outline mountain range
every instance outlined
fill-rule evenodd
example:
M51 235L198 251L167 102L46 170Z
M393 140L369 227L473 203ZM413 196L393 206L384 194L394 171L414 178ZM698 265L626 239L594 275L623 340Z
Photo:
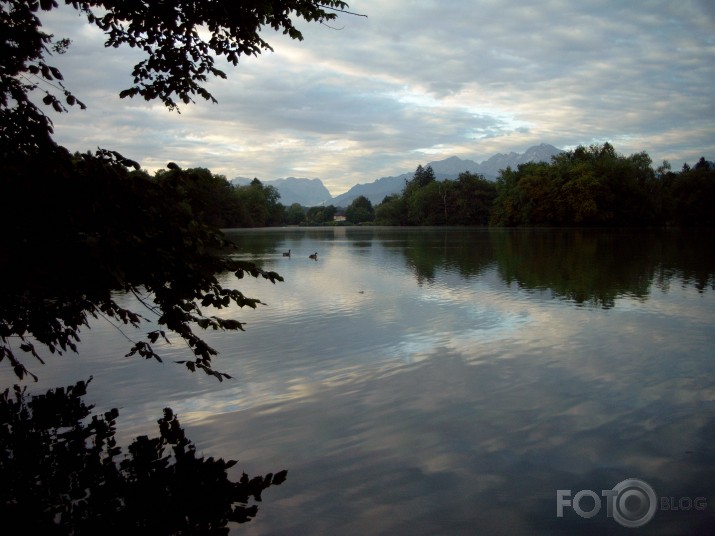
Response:
M414 176L414 170L396 176L382 177L370 183L357 184L343 194L333 197L320 179L295 178L293 177L262 181L264 185L274 186L280 194L280 202L287 207L296 202L305 207L325 205L333 205L337 207L347 207L358 197L362 195L369 199L374 206L379 203L388 195L401 192L406 182ZM524 153L511 152L507 154L499 153L480 163L454 156L441 160L428 163L423 167L432 166L436 180L456 179L459 174L466 171L482 175L489 180L495 180L501 170L510 167L515 168L519 165L529 162L550 162L552 157L564 151L544 143L527 149ZM249 184L252 179L238 177L229 181L235 185Z

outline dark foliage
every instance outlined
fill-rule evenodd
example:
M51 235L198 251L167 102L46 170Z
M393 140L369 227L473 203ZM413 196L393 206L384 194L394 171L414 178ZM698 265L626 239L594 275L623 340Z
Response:
M675 225L692 226L715 226L715 179L715 167L705 165L700 167L696 165L693 169L677 174L671 174L664 179L662 207L665 220Z
M232 65L237 65L241 56L256 55L272 48L258 33L267 27L296 39L303 39L294 22L298 19L320 23L332 20L348 6L344 2L333 0L247 0L239 2L227 0L207 2L200 0L178 0L171 2L136 2L125 0L104 0L88 1L66 0L65 4L85 16L88 23L101 29L106 35L105 46L115 48L125 45L143 52L147 56L133 67L133 85L120 93L121 98L139 96L149 100L158 99L171 109L176 109L179 101L185 104L191 103L196 95L215 102L214 98L202 85L212 77L226 78L226 74L215 66L215 57L223 57ZM33 100L39 95L43 104L59 112L66 111L67 106L86 107L65 85L62 73L48 62L46 56L64 52L70 44L66 39L57 39L42 30L41 14L59 7L57 0L3 0L0 14L0 55L3 59L0 71L0 140L3 146L32 150L51 147L52 123Z
M53 126L43 107L62 113L72 106L86 107L67 87L61 72L47 61L50 56L66 52L71 42L44 32L41 15L60 6L56 0L1 0L0 23L0 267L4 279L0 291L0 361L7 360L20 380L30 373L17 354L18 349L43 361L37 343L53 353L77 349L80 327L87 324L88 317L102 315L125 324L139 324L141 315L118 306L112 297L113 290L139 294L161 327L131 348L129 354L161 359L151 346L169 331L181 335L196 357L184 363L191 370L201 369L221 379L227 376L212 369L211 357L217 353L193 332L193 328L242 329L240 321L204 314L203 308L224 308L233 304L254 307L261 302L218 284L215 274L231 269L239 279L246 274L276 282L280 276L221 255L226 245L215 227L243 217L248 205L226 206L215 212L217 189L227 190L206 170L181 171L175 166L154 181L139 171L139 165L109 149L74 157L52 140ZM136 2L126 0L64 1L106 34L105 47L128 45L146 55L133 69L133 84L119 96L161 100L170 110L193 101L194 96L215 100L203 85L211 77L226 77L215 65L215 58L222 57L235 66L243 55L257 55L271 47L258 33L269 28L299 40L303 37L294 24L298 19L321 23L334 19L348 4L334 0L287 0ZM266 218L281 219L281 213L269 213Z
M311 207L307 209L304 222L310 225L321 225L332 222L337 212L337 208L332 205L327 206L319 206Z
M681 173L673 173L667 161L655 171L647 153L643 152L626 157L618 154L609 143L587 147L581 146L553 157L552 162L532 162L502 170L495 183L468 172L461 173L457 179L436 180L431 168L418 166L412 179L406 181L403 192L386 197L375 209L375 222L385 225L599 226L620 227L645 226L714 226L715 220L711 207L715 205L715 164L701 158L693 168L686 164Z
M147 314L154 315L160 328L147 334L147 340L136 342L128 354L161 360L151 345L171 331L183 337L196 357L184 363L191 370L201 369L221 379L227 376L212 369L211 359L217 352L196 335L193 328L240 330L243 324L236 320L208 314L206 310L227 308L232 305L255 307L261 302L218 284L217 274L231 270L239 279L247 274L274 282L282 280L276 273L263 271L251 263L236 261L220 252L228 247L220 233L197 219L181 185L192 178L175 169L174 180L157 181L126 167L130 163L115 153L102 150L95 155L72 156L60 149L41 158L18 157L0 161L2 173L0 219L0 270L5 276L0 292L0 361L7 358L19 379L29 372L16 354L17 348L42 359L34 344L39 343L54 353L77 349L80 328L87 325L88 317L104 316L124 324L138 325L142 318L138 312L121 308L113 298L113 291L126 291L144 297Z
M489 215L496 192L495 184L481 176L466 172L461 173L456 180L436 180L432 168L418 166L411 180L407 181L402 192L385 198L375 209L374 216L376 223L384 225L486 225L489 219Z
M364 196L358 196L350 205L346 210L345 214L347 222L358 224L366 222L370 222L374 220L374 210L371 202Z
M626 156L618 155L610 144L606 143L601 146L581 147L554 157L551 163L531 163L520 165L517 170L504 169L497 181L497 195L492 211L491 223L502 226L546 225L551 226L646 226L661 225L712 226L715 222L710 209L715 201L715 171L703 157L695 169L685 165L681 174L672 173L667 162L655 171L651 166L651 158L644 152Z
M241 208L240 217L230 222L232 227L260 227L280 225L285 221L285 207L279 203L280 195L275 187L265 185L255 177L249 185L235 187L233 198Z
M30 534L227 534L231 523L245 523L257 515L257 505L248 503L261 500L262 491L285 480L287 471L250 478L244 473L236 483L229 478L228 471L237 462L199 456L194 445L187 439L176 415L167 407L158 422L160 435L156 437L140 436L133 441L124 455L115 437L117 409L97 415L83 402L89 380L64 388L53 389L42 395L29 397L18 387L0 394L0 515L5 527L14 527Z

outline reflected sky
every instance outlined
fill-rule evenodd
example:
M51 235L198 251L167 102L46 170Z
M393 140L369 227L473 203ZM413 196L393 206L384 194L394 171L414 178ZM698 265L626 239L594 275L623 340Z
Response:
M574 515L555 517L555 489L609 489L627 477L643 478L662 495L706 495L712 506L704 512L660 512L639 534L669 533L675 526L695 534L700 523L712 523L715 510L715 328L715 295L711 288L678 279L677 273L696 274L692 281L707 281L715 263L674 264L680 250L657 237L614 274L612 255L594 255L605 243L619 251L615 236L559 237L558 244L477 231L345 229L250 230L230 233L240 246L236 254L284 276L284 283L242 279L239 288L267 305L229 313L247 324L245 333L207 333L208 341L220 351L214 367L234 377L222 383L170 362L190 355L180 341L161 349L165 364L122 358L131 345L114 327L97 321L83 337L80 356L55 357L38 370L42 382L31 390L40 390L95 375L88 399L101 407L120 407L120 432L130 437L151 429L165 406L174 408L197 447L216 456L240 460L241 469L254 474L279 466L289 469L289 480L271 493L260 517L239 530L249 534L620 534L631 533L603 515L587 520ZM593 300L583 293L584 281L599 282ZM666 286L657 280L661 267L673 273ZM318 262L307 258L318 250ZM290 259L280 253L291 248Z

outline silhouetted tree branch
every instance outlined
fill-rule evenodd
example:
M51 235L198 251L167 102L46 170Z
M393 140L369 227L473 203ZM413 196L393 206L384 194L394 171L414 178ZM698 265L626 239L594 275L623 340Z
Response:
M187 439L176 415L168 407L159 421L159 437L138 436L124 454L115 437L118 410L114 409L97 415L83 401L90 379L68 387L49 390L46 394L29 397L18 387L0 394L0 518L5 526L33 534L228 534L229 523L244 523L256 516L264 489L285 482L287 471L250 478L244 473L237 482L229 479L228 470L237 463L217 458L199 456L193 443Z

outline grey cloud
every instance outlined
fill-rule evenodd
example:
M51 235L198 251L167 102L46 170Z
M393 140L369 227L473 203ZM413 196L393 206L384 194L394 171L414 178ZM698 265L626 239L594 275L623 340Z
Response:
M87 32L87 25L65 8L54 22L59 36L81 29L67 57L58 58L69 85L91 108L86 112L54 117L58 139L74 150L110 146L148 165L162 165L171 160L208 167L229 176L250 175L271 178L305 172L306 176L325 178L341 188L414 169L424 149L477 159L547 141L563 148L608 139L623 153L647 150L655 161L686 159L715 149L715 132L711 124L715 78L715 41L711 36L712 9L707 2L567 2L552 0L530 4L500 1L392 2L369 0L351 3L351 10L367 14L369 18L342 16L335 31L320 25L304 25L304 42L293 42L284 36L265 34L276 52L243 60L237 69L227 68L228 80L213 81L209 87L220 104L199 103L182 109L182 115L169 113L156 103L118 100L117 93L131 82L129 74L138 57L130 50L104 50L102 36Z

